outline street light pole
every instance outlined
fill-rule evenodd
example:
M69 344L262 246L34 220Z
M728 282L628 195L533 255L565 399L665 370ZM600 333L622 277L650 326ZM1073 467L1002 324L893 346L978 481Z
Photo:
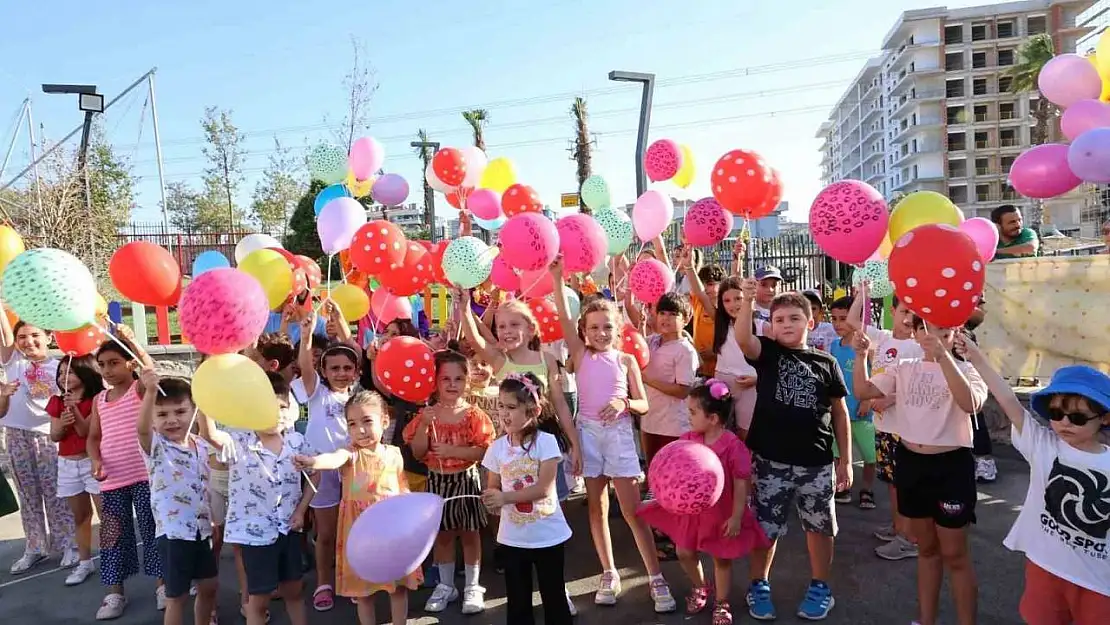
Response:
M429 228L429 241L434 244L437 240L434 207L434 193L430 186L425 181L423 185L424 191L425 220ZM429 149L434 153L440 149L440 142L422 141L413 141L409 145L414 148L418 148L422 150L422 154L426 154ZM425 171L427 167L427 161L425 161Z
M637 198L647 190L647 178L643 162L649 130L655 75L648 73L622 71L614 70L609 73L608 77L610 81L639 83L643 84L635 159L637 191Z

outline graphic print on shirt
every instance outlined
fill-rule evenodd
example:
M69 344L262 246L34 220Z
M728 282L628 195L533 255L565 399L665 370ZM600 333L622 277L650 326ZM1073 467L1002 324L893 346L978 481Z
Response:
M778 375L775 393L775 400L783 405L808 410L814 409L818 401L816 372L807 364L799 361L780 357L778 367Z
M501 466L501 477L503 490L521 491L536 484L541 463L530 455L513 449L510 453L510 459ZM509 508L509 520L513 523L519 525L528 525L551 515L555 512L555 503L550 496L545 496L537 500L528 502L519 502Z
M908 384L899 387L897 392L899 404L930 410L940 411L950 401L951 393L941 371L919 369L917 375L909 376Z
M1041 519L1042 530L1056 537L1069 546L1097 560L1108 560L1108 537L1110 533L1110 476L1103 473L1077 469L1063 464L1056 458L1049 474L1044 497L1045 511Z
M51 378L52 377L48 371L37 363L31 363L24 373L24 379L27 385L27 392L30 397L36 399L43 399L48 398L52 395Z

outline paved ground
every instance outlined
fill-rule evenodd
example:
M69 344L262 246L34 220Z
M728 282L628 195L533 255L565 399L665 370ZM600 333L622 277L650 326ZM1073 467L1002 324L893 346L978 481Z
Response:
M865 512L851 506L840 506L840 528L832 583L837 603L827 622L831 625L905 625L915 616L915 566L912 560L894 563L879 560L871 551L877 543L869 533L886 518L886 492L880 492L878 510ZM973 553L980 580L980 625L1012 625L1020 623L1016 608L1023 583L1021 558L1000 545L1023 500L1027 482L1027 469L1010 448L1004 448L999 463L1000 481L980 489L978 525L973 532ZM63 587L64 573L56 570L56 558L23 576L14 578L7 573L10 563L22 553L23 541L17 514L0 519L0 623L37 623L59 625L91 622L102 595L96 577L76 588ZM625 590L618 607L600 608L593 605L591 596L597 585L597 567L586 523L585 506L571 501L568 509L575 536L568 560L568 578L580 612L578 624L631 625L709 623L708 613L693 618L680 614L660 616L652 614L643 573L627 530L619 519L613 519L613 533ZM792 615L809 581L804 542L795 522L772 572L780 623L802 622ZM481 625L505 622L503 584L492 570L483 572L483 582L489 589L485 614L463 618L455 607L443 616L431 617L420 612L428 591L419 592L413 599L410 624ZM118 623L125 625L161 623L161 615L154 610L153 581L134 577L127 585L132 604ZM235 584L232 562L225 557L220 598L222 623L241 623L235 608ZM309 622L315 625L349 624L356 622L353 606L342 602L328 614L310 613ZM680 598L689 587L676 563L667 563L664 570ZM739 607L746 579L737 579L734 585L734 605ZM942 623L954 623L949 599L945 595ZM274 625L287 623L281 604L274 604ZM749 616L737 610L737 622L754 622ZM378 615L389 614L383 599ZM747 564L740 562L735 570L742 575Z

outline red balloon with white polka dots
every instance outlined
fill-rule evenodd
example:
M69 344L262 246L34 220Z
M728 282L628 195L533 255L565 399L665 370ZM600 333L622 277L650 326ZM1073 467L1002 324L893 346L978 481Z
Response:
M980 300L984 285L986 269L975 243L967 234L948 224L931 224L917 227L904 235L895 243L888 262L888 272L896 294L914 313L935 326L949 328L962 326L969 318Z
M750 219L756 219L773 210L774 206L766 206L772 187L776 182L772 168L757 152L738 149L729 151L719 159L712 169L710 180L712 193L717 202L728 211L738 216Z
M433 170L437 177L445 184L451 187L457 187L464 181L467 171L466 155L460 150L455 148L448 147L438 150L433 157L432 164Z
M554 303L546 298L533 298L526 302L538 324L538 328L541 342L545 344L554 342L564 338L563 332Z
M646 340L640 332L631 324L627 324L622 328L621 346L620 344L621 351L634 357L641 370L647 367L650 360L650 354Z
M434 389L434 370L433 353L430 347L417 338L400 336L389 340L379 349L378 354L373 363L374 372L389 392L403 400L417 404L422 404L428 400Z

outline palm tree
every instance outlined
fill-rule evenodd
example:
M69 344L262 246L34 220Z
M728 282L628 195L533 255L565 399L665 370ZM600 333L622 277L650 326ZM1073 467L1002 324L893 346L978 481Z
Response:
M414 146L414 152L421 160L423 165L421 170L423 183L424 197L424 210L425 222L430 229L434 227L434 193L424 174L431 162L434 155L432 148L428 143L429 142L427 130L422 128L417 130L418 140L422 145Z
M484 152L486 151L486 147L484 139L484 128L489 120L489 112L484 109L473 109L475 110L463 111L462 115L472 129L474 141L474 145Z
M588 126L588 113L586 99L577 96L571 106L570 112L575 121L575 141L573 151L573 157L577 164L576 175L580 189L584 181L591 176L591 152L592 148ZM580 198L580 212L588 214L592 212Z
M1018 62L1004 74L1011 79L1009 92L1017 94L1038 93L1038 97L1033 104L1032 114L1035 124L1031 131L1031 144L1038 145L1046 143L1049 137L1050 125L1058 112L1055 106L1039 93L1038 81L1041 70L1056 54L1053 38L1047 34L1040 34L1030 38L1018 49ZM1046 235L1059 235L1058 231L1051 223L1051 219L1044 207L1043 201L1037 199L1033 204L1033 210L1030 216L1031 225L1035 231L1044 228Z

